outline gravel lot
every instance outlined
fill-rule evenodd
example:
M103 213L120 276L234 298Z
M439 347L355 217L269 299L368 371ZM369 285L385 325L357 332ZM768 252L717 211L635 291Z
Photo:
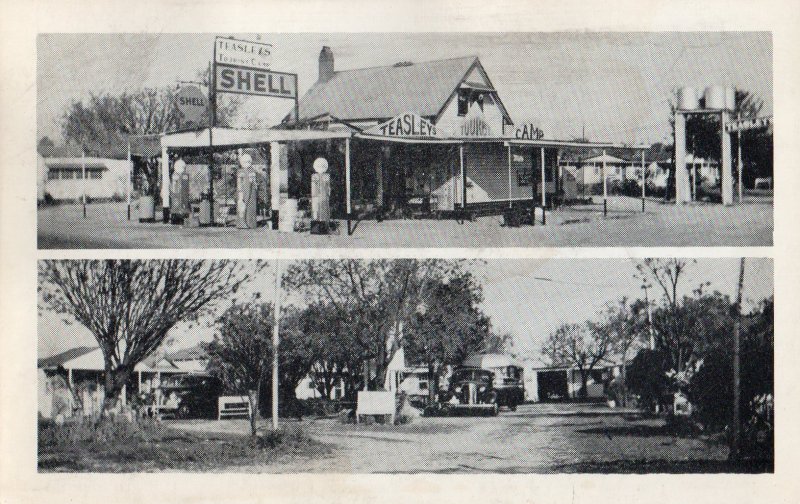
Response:
M478 246L509 247L612 246L630 247L649 246L770 246L773 242L773 208L771 198L750 198L730 208L715 204L702 204L679 206L648 202L646 213L640 213L641 200L614 196L609 200L609 216L603 219L601 203L548 212L547 226L501 227L502 217L486 217L462 224L448 220L416 220L366 221L359 223L353 235L348 237L344 228L341 235L313 236L308 233L282 233L265 228L242 230L234 228L187 228L159 223L151 224L127 221L125 203L101 203L89 205L86 220L82 216L82 207L78 205L59 205L38 210L38 244L40 248L358 248L393 247L474 247Z
M517 412L502 411L499 417L422 418L413 424L397 426L373 425L342 425L336 419L306 420L301 423L312 437L331 446L331 453L314 457L290 459L266 466L235 467L230 470L241 472L415 473L420 472L449 473L488 472L505 473L546 473L578 471L587 464L656 461L662 467L720 463L727 457L727 447L696 438L675 437L661 433L662 419L643 419L598 405L535 405L522 405ZM169 422L170 427L200 433L247 433L249 424L242 420Z

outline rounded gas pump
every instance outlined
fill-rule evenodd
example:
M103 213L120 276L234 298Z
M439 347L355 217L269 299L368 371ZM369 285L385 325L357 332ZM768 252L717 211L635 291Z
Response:
M311 187L311 205L312 209L311 234L327 234L331 232L330 193L331 188L330 181L330 175L327 171L329 166L327 160L323 158L318 158L313 162L313 167L315 172L312 176Z
M185 220L189 216L190 212L189 181L189 176L186 172L186 162L182 159L178 159L174 164L174 170L170 187L170 220L174 223Z
M240 167L237 174L237 227L241 229L254 229L257 225L257 192L258 188L256 172L252 167L252 157L248 154L242 154L239 158Z

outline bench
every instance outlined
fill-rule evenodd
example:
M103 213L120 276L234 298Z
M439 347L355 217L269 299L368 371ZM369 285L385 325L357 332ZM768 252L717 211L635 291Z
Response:
M251 408L249 398L248 396L221 396L218 400L218 420L220 420L224 417L245 417L250 418L251 412Z

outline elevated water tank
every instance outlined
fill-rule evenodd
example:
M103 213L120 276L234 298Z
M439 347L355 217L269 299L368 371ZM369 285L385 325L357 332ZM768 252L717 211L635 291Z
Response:
M736 110L736 95L734 87L726 87L725 102L725 108L729 110Z
M705 108L708 109L721 110L726 108L726 88L723 86L716 85L714 86L710 86L705 89Z
M682 87L678 89L678 110L694 110L698 108L698 98L697 93L695 89L691 87Z

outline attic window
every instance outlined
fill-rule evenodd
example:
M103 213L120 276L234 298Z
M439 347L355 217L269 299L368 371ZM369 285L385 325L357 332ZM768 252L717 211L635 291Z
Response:
M458 116L466 116L468 112L470 91L469 89L462 89L464 88L458 90Z
M402 62L398 62L393 65L395 67L405 67L412 66L413 64L413 62L407 61L400 61Z

